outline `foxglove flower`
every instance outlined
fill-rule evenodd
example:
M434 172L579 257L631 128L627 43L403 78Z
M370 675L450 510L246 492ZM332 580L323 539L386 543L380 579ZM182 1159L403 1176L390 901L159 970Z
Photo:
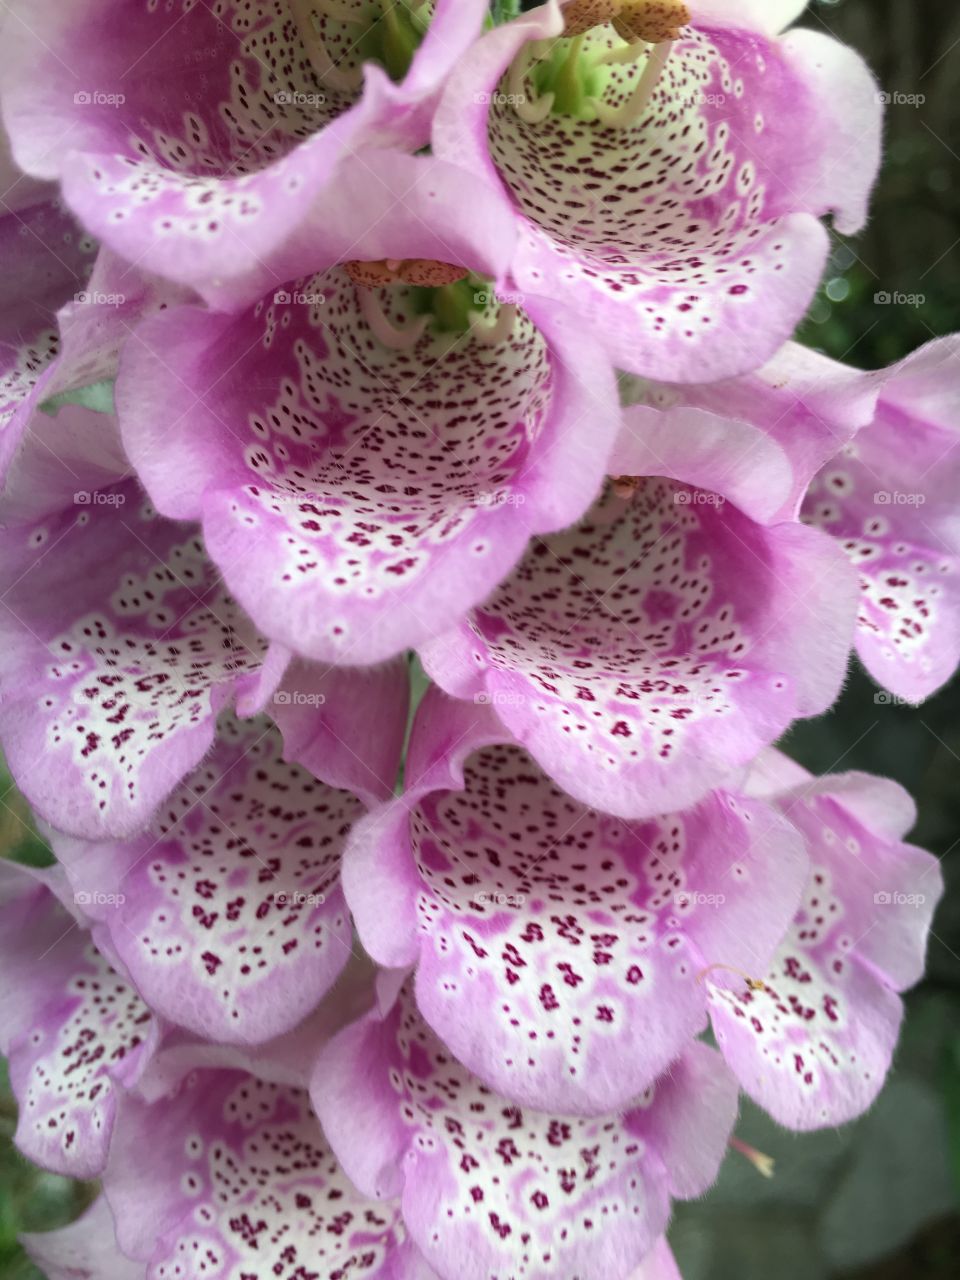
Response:
M772 751L755 768L751 790L774 801L805 838L812 868L799 912L770 969L747 982L720 968L707 976L712 1021L718 1045L746 1091L786 1127L802 1130L843 1123L866 1111L878 1094L890 1064L903 1014L899 993L920 980L932 914L943 888L937 859L903 840L916 818L911 799L892 781L855 773L812 778L801 767Z
M419 147L427 140L434 101L445 78L481 27L486 0L439 0L428 6L372 0L272 0L170 5L144 0L15 0L6 26L3 66L4 116L17 162L29 175L59 180L68 203L88 229L132 262L205 293L268 261L311 209L328 196L338 160L371 144Z
M494 285L462 278L468 268L496 282L502 278L513 230L483 188L452 166L388 152L342 169L339 196L314 244L298 246L288 265L301 276L236 315L174 309L144 325L125 356L118 388L118 407L126 448L155 504L166 516L201 520L206 545L232 593L265 635L310 659L362 664L383 660L446 629L491 591L519 558L531 534L561 527L580 517L598 492L620 420L612 369L568 315L533 298L494 301Z
M57 829L90 838L131 835L145 826L156 807L199 762L213 742L217 713L234 703L243 715L259 710L276 689L291 656L260 637L221 586L193 527L161 520L132 480L96 492L80 491L70 509L3 531L2 607L0 611L0 671L5 695L0 707L0 734L11 772L40 815Z
M818 473L809 490L802 518L838 538L858 572L862 589L857 632L857 651L872 676L893 695L915 703L924 700L951 677L960 662L960 527L956 499L960 488L960 402L956 391L960 374L960 342L955 336L933 341L881 375L868 377L877 402L872 420Z
M489 707L453 701L432 689L420 707L409 750L404 794L357 824L348 843L344 881L361 940L372 957L389 968L418 963L415 989L418 1008L448 1049L487 1084L523 1105L587 1115L624 1106L653 1084L706 1025L706 992L701 975L718 961L742 970L765 971L797 908L808 867L801 839L787 821L763 803L718 791L687 812L629 824L590 810L566 796L510 738Z
M9 1059L10 1083L20 1109L15 1141L23 1153L46 1168L75 1177L95 1177L104 1167L116 1113L118 1089L136 1083L159 1044L160 1028L139 995L77 924L54 890L63 893L62 875L35 873L11 863L0 861L0 950L5 978L0 1014L0 1049Z
M594 808L626 818L650 817L694 804L780 734L795 716L825 711L839 691L849 655L856 605L856 583L839 550L828 538L795 522L767 523L781 510L795 484L789 459L773 440L746 424L739 424L732 450L722 454L723 430L709 414L678 417L671 432L652 438L627 432L618 446L618 459L633 478L625 496L611 489L573 530L534 542L515 572L457 628L420 649L427 671L440 686L458 697L489 700L505 725L564 791Z
M521 1277L628 1277L657 1244L669 1216L671 1199L701 1195L714 1178L736 1115L736 1090L717 1052L700 1043L692 1046L661 1080L627 1110L585 1118L528 1109L489 1088L455 1059L418 1013L408 982L390 999L393 975L382 983L381 1006L334 1037L319 1056L311 1093L328 1141L359 1192L388 1202L398 1199L405 1226L427 1260L442 1275L477 1280L504 1273Z
M104 933L145 999L168 1020L215 1042L261 1042L291 1030L316 1007L347 964L353 948L351 922L339 882L341 847L353 822L369 803L388 795L399 764L407 674L394 668L374 674L338 671L304 689L310 674L301 669L302 679L289 672L276 711L298 713L312 724L308 758L318 777L301 765L284 761L282 733L263 717L243 722L224 716L215 748L169 798L143 835L128 841L96 844L54 836L53 843L87 916L98 922L94 937ZM327 773L342 785L319 781Z
M630 372L670 381L708 381L756 369L788 338L809 302L827 255L827 236L817 217L829 212L843 232L859 229L879 162L881 108L873 80L858 55L816 31L779 33L802 5L716 0L703 4L641 0L623 4L551 0L476 42L449 81L436 114L433 137L435 152L487 176L517 220L521 235L512 270L519 288L574 301L582 317L599 331L617 364Z

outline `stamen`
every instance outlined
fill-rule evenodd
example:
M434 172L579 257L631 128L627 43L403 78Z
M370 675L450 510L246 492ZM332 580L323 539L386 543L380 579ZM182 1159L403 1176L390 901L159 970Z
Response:
M626 475L610 476L612 490L616 496L627 501L631 500L643 485L643 479L639 477Z
M347 16L333 0L289 0L290 8L306 52L319 80L332 89L349 93L359 92L362 87L363 77L361 66L341 68L332 61L324 43L317 17L318 12L345 22L355 23L361 20L354 9Z
M617 13L612 19L614 28L623 39L630 41L639 40L655 44L678 40L683 27L690 23L691 17L688 5L681 0L622 0Z
M769 1178L774 1177L775 1159L761 1152L732 1135L727 1144L748 1159L762 1176Z
M438 288L455 283L466 278L470 274L466 268L435 260L421 259L387 259L367 261L352 260L343 264L344 269L354 283L366 288L381 288L391 284L403 283L426 288Z
M715 970L721 969L734 973L743 978L750 990L757 991L766 991L768 986L761 980L754 978L738 968L722 962L718 962L710 965L699 972L696 980L701 983L708 974Z
M641 119L658 84L673 46L672 40L649 46L647 63L635 88L626 102L617 107L611 107L598 98L591 99L600 122L607 126L621 128L631 126Z
M540 124L550 115L555 99L553 92L548 92L539 98L534 94L528 92L528 76L535 62L540 60L541 55L540 42L528 42L520 50L510 66L507 76L507 86L509 98L518 117L527 124Z
M517 316L517 306L513 304L502 304L496 319L492 325L488 325L479 317L470 325L469 334L480 344L486 346L495 346L511 337L514 329Z
M438 288L453 284L466 278L469 274L467 269L456 265L435 260L417 259L403 260L397 268L398 276L403 282L420 287Z
M384 287L397 281L397 269L399 262L395 265L390 261L378 261L349 261L344 263L343 267L346 273L354 283L366 289L372 289Z
M394 325L384 312L376 295L372 290L360 289L358 295L362 314L372 332L379 342L388 349L399 351L412 349L422 338L430 321L430 315L421 315L409 324L402 327Z
M636 62L647 54L647 45L642 41L633 41L626 44L622 44L605 52L596 62L596 66L615 65L622 65Z
M581 35L598 26L604 25L614 19L621 9L623 0L571 0L563 10L564 24L563 35L569 37Z

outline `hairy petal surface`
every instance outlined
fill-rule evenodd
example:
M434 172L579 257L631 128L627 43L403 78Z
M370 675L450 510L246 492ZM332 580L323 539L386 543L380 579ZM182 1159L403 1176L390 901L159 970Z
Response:
M356 11L360 27L318 11L322 40L336 68L321 74L310 62L290 0L223 0L215 6L204 3L155 4L152 0L17 0L6 31L4 113L17 161L30 174L60 180L67 200L84 224L129 260L176 281L215 295L215 280L238 287L246 273L259 271L330 189L339 159L370 145L419 148L427 139L433 103L447 74L479 30L485 9L484 0L438 0L433 13L434 30L423 42L403 83L394 85L379 66L368 65L362 89L345 86L344 73L360 72L360 32L383 15L379 7L364 0L346 0L338 7Z
M723 476L739 479L738 489L752 499L748 510L757 520L794 520L816 473L874 418L879 388L874 376L841 364L791 341L756 373L712 383L683 384L654 382L626 375L621 378L621 397L626 406L625 423L610 469L623 474L638 465L640 449L652 458L689 447L694 409L709 413L713 420L709 434L701 425L696 432L713 444L710 453L700 446L706 468L704 487L720 487ZM775 467L769 459L771 442L780 449L789 463L787 493L775 483Z
M383 1198L401 1197L403 1217L414 1240L441 1274L481 1280L509 1269L511 1275L626 1279L656 1243L668 1219L671 1196L698 1196L714 1179L736 1112L736 1090L714 1050L695 1044L632 1110L585 1119L529 1110L490 1090L458 1063L421 1018L408 982L393 1001L337 1035L319 1056L311 1094L331 1144L360 1191Z
M209 1070L192 1072L172 1096L150 1105L131 1097L125 1101L117 1136L104 1180L105 1193L116 1218L123 1251L146 1264L147 1280L268 1280L309 1275L321 1280L431 1280L432 1274L408 1239L397 1206L380 1204L355 1190L326 1143L305 1091L257 1079L242 1072ZM152 1158L143 1160L145 1146Z
M422 1014L451 1052L491 1087L524 1105L588 1115L625 1106L659 1077L706 1024L706 993L698 976L714 962L765 970L799 903L807 866L802 841L789 824L765 804L717 791L689 812L628 824L590 810L562 793L520 747L503 743L504 732L488 709L455 703L433 689L420 706L411 746L405 794L358 824L347 847L345 885L361 939L374 958L387 965L417 962L415 995ZM435 787L441 760L451 770L453 786Z
M598 809L626 818L655 816L694 803L778 736L795 716L817 714L831 704L841 685L853 632L857 587L836 548L796 523L761 527L725 498L674 479L647 477L628 500L609 491L578 526L563 534L535 541L513 575L458 628L420 650L426 669L443 688L459 697L488 697L504 724L566 792ZM674 477L687 474L686 465L670 465Z
M257 1043L291 1030L316 1007L346 965L352 950L351 922L339 882L343 841L365 804L352 792L329 786L298 764L284 761L280 731L262 716L242 723L225 713L214 749L171 795L143 835L129 842L103 844L53 839L84 911L99 922L145 999L167 1019L213 1041ZM401 695L394 709L402 732L406 672L399 671ZM338 744L344 754L364 747L357 740ZM379 707L385 726L389 725L391 706ZM396 734L393 774L399 763L399 738Z
M858 653L873 677L894 696L920 702L948 680L960 662L960 521L957 514L957 495L960 490L960 411L956 389L960 373L960 344L955 336L934 341L873 379L878 399L873 419L820 470L810 487L803 509L803 519L836 537L860 575L861 593L857 638Z
M0 863L0 950L6 990L0 1005L0 1048L9 1061L10 1084L20 1109L15 1141L26 1157L45 1168L77 1179L98 1176L105 1163L117 1106L117 1088L134 1084L152 1056L160 1032L139 995L94 945L44 881L43 875L12 863Z
M762 761L753 787L774 799L805 838L812 868L801 906L788 936L758 989L718 970L708 981L712 1020L718 1045L746 1091L782 1124L799 1131L843 1123L866 1111L879 1092L892 1058L902 1016L902 1003L897 993L920 979L931 918L943 887L937 860L901 838L913 821L911 801L893 782L860 774L832 775L813 780L792 764L793 782L784 787L781 767L774 754L772 762Z
M200 760L214 739L216 712L236 699L243 714L257 708L278 682L289 655L269 648L223 589L193 527L161 520L133 481L95 494L86 493L70 508L40 521L3 532L4 567L0 608L0 677L5 695L0 709L0 737L14 778L41 816L59 830L86 837L126 836L144 828L156 806Z

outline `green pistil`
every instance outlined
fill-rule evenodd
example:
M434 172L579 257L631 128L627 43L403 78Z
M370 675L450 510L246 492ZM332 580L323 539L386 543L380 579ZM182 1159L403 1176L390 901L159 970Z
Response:
M428 314L432 316L433 327L437 332L458 334L467 332L479 314L484 311L484 298L492 292L492 287L474 277L467 277L462 280L449 285L433 288L418 287L411 290L412 301L417 314Z
M538 97L550 91L555 95L550 114L586 120L596 118L590 107L590 99L602 96L607 69L594 64L588 52L584 52L583 45L583 35L556 41L549 58L536 66L531 73Z
M394 82L400 82L407 73L426 30L426 24L411 11L405 0L381 0L384 15L365 32L357 44L362 60L374 60L380 63Z

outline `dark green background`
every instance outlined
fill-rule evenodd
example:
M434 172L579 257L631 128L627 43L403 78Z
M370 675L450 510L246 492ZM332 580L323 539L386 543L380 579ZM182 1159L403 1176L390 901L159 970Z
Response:
M766 1182L740 1157L731 1154L717 1187L700 1203L680 1207L671 1236L686 1280L929 1280L945 1280L960 1273L960 736L960 680L918 709L875 703L875 687L856 669L831 715L795 726L784 745L814 772L856 768L895 777L915 795L921 815L913 839L941 857L948 891L934 922L927 978L909 997L906 1028L887 1090L870 1114L852 1126L807 1136L789 1135L749 1108L737 1132L778 1159L776 1177ZM951 0L815 0L803 22L832 32L864 53L886 92L925 96L923 104L889 106L884 166L868 230L851 241L837 239L828 279L801 330L802 340L854 365L879 368L938 335L960 330L960 92L960 7ZM15 1242L18 1230L51 1228L73 1218L91 1191L31 1168L11 1148L15 1109L5 1088L0 1095L0 1277L22 1280L37 1277ZM4 785L0 810L0 849L9 856L36 861L45 857L18 796ZM879 292L925 295L918 308L875 304Z

